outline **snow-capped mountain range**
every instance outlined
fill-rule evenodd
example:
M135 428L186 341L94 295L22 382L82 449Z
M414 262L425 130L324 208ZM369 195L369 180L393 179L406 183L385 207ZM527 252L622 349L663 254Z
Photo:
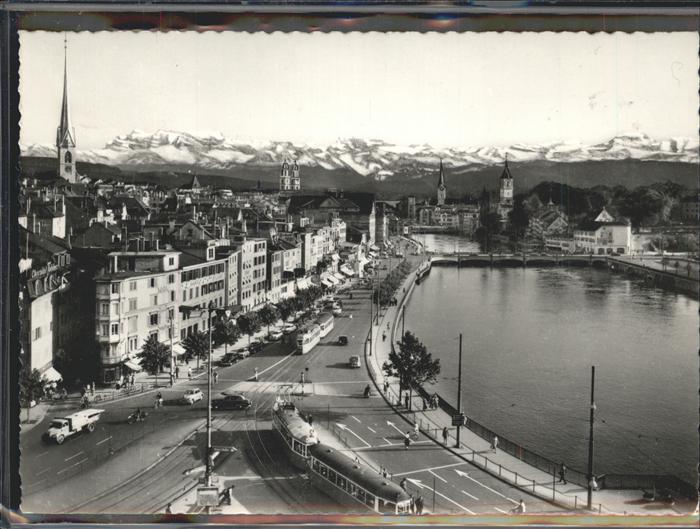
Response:
M562 163L598 160L618 160L631 159L698 163L698 139L680 138L657 140L641 133L634 133L617 136L606 142L592 145L570 142L535 145L516 144L506 147L473 147L436 149L427 144L406 146L398 146L379 140L341 139L325 147L284 141L246 142L231 140L220 134L197 134L163 130L152 133L135 131L123 136L119 136L100 149L76 151L79 161L131 167L166 165L196 166L200 168L223 169L244 165L277 166L285 160L297 160L300 166L315 166L327 169L349 169L361 175L381 180L396 174L408 175L415 174L426 168L435 168L441 158L447 167L487 166L502 163L506 156L513 162L542 160ZM21 146L23 156L56 157L56 147L33 144Z

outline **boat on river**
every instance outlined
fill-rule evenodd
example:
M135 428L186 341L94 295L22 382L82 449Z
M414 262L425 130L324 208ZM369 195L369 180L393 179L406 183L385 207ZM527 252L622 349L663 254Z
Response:
M431 267L431 260L429 259L423 262L419 267L416 273L416 284L420 284L421 281L430 273Z

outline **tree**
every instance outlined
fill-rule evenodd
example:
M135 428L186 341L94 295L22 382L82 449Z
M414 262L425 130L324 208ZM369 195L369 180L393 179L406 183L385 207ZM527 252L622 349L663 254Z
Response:
M261 324L260 318L257 312L249 312L238 316L237 320L237 324L239 328L242 333L248 336L248 342L250 346L251 337L260 330Z
M270 304L265 304L258 312L259 317L262 324L267 326L267 333L269 334L270 329L270 325L274 324L279 318L280 314L278 310L275 306Z
M199 368L200 358L207 356L209 351L209 338L206 332L198 331L188 336L182 341L182 345L185 350L185 357L188 361L193 357L197 359L197 369Z
M22 366L20 372L20 401L23 406L26 406L27 412L26 422L29 422L30 416L31 402L36 400L43 394L44 386L41 375L38 370L29 368L23 358Z
M220 320L216 322L212 335L212 339L216 345L225 345L225 353L228 353L228 346L235 344L240 336L240 331L234 322L230 320Z
M170 359L170 352L168 347L164 344L160 343L155 335L151 335L144 343L141 350L137 355L141 360L141 365L146 372L155 376L156 387L158 384L158 375L166 364Z
M284 300L277 304L277 308L280 314L281 319L285 321L292 315L295 310L292 298Z
M413 386L422 386L427 382L435 382L441 368L439 360L433 360L426 347L408 330L404 336L397 352L394 347L389 355L389 360L383 364L382 368L386 375L400 378L400 389L409 389L409 400L412 396ZM401 390L399 396L401 399Z

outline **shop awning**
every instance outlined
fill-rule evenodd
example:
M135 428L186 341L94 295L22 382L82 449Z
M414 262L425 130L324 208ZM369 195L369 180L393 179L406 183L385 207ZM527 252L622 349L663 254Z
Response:
M376 259L377 258L377 254L375 252L371 251L370 250L369 255L372 259Z
M321 284L328 288L332 288L334 285L331 281L325 278L321 280Z
M124 365L131 370L137 372L142 370L141 366L134 360L131 360L131 359L124 362Z
M350 277L354 276L355 273L354 272L348 265L345 264L340 267L340 271L347 276Z
M335 285L339 283L339 282L332 274L328 274L325 278L325 280L329 282L333 285Z
M49 382L57 382L62 380L62 376L54 367L49 367L42 375L42 380Z
M177 356L181 356L186 354L186 351L184 347L179 343L175 344L173 344L172 349L174 355Z
M335 277L338 282L343 282L345 279L342 274L336 272L332 274L332 277Z

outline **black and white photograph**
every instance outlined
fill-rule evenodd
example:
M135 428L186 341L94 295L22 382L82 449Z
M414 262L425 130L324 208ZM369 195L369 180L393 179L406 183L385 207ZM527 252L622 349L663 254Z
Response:
M350 520L358 514L427 525L431 515L450 515L515 524L564 516L633 516L698 523L699 102L697 32L427 32L45 31L19 31L19 292L19 393L21 512L35 514L125 515L327 515L329 520Z

